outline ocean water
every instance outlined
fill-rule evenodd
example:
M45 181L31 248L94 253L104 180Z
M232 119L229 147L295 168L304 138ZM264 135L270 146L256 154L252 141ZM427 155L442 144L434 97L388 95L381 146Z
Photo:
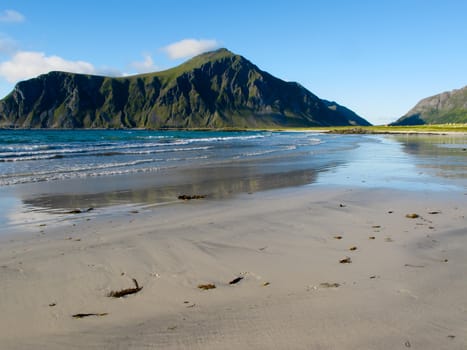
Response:
M151 174L155 177L169 169L190 169L194 167L240 164L247 165L253 162L267 163L276 166L287 163L290 171L297 168L308 168L309 164L300 164L294 160L302 158L315 152L327 153L356 147L354 142L324 141L321 135L306 133L236 132L145 131L71 130L26 130L16 131L0 130L0 186L6 186L72 179L87 179L120 175ZM322 164L333 160L323 155L324 159L316 157L315 162Z
M95 130L89 131L55 130L39 131L35 130L11 131L2 130L0 134L0 186L77 178L142 173L152 173L171 167L188 166L193 163L213 162L224 159L230 160L275 152L287 151L289 146L279 147L270 150L262 149L261 142L269 135L262 133L224 133L125 131L113 131Z
M72 208L108 207L126 204L146 205L175 202L179 194L203 194L213 198L223 198L237 194L294 186L313 185L378 187L430 191L465 191L467 181L467 138L463 136L411 136L335 135L304 132L281 132L251 131L247 132L112 130L0 130L0 226L19 222L32 213L62 213Z

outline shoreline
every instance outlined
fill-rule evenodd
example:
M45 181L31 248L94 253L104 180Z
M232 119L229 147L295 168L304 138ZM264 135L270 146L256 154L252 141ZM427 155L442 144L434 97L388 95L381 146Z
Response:
M114 348L215 349L251 348L256 349L311 348L316 347L325 349L404 348L404 343L419 348L463 349L467 343L463 321L467 307L466 289L467 237L464 233L467 198L463 193L439 192L432 193L311 185L303 187L244 194L225 200L200 199L169 206L123 211L112 216L82 215L62 226L49 225L36 227L36 231L2 243L0 250L2 289L0 325L0 340L8 349L28 349L34 344L35 349L110 349ZM143 287L138 293L119 299L106 297L110 291L132 287L132 277ZM212 290L201 290L196 287L207 282L217 286ZM71 316L80 313L102 314L76 319ZM351 264L338 263L345 257L351 257ZM420 216L411 220L405 216L415 212ZM237 277L243 277L237 284L228 284Z
M316 133L356 135L362 134L385 135L401 134L402 135L451 135L449 136L459 135L463 136L467 135L467 124L455 124L451 125L437 124L435 125L405 126L334 126L322 127L318 126L314 127L299 127L249 128L238 128L234 127L220 128L160 128L156 129L146 128L10 128L0 127L0 130L12 131L16 130L21 131L31 130L42 131L107 131L181 131L204 132L284 132L309 132Z
M327 136L333 140L345 139L347 149L340 149L346 152L352 151L348 156L340 155L329 158L311 148L310 157L305 153L298 155L296 165L289 158L288 163L267 163L268 159L241 163L220 161L206 164L194 164L163 168L154 172L82 177L18 184L0 187L0 225L0 236L5 232L21 230L23 222L32 227L56 220L68 212L93 210L91 217L100 212L111 212L114 206L118 211L127 205L154 206L180 202L177 196L190 195L204 195L208 200L229 198L239 195L277 189L294 191L302 186L328 185L341 187L390 188L407 191L428 189L436 191L465 190L464 156L465 152L464 138L442 136L408 137L364 135L360 137L343 137ZM442 156L452 156L447 167L437 160L442 150ZM443 148L443 144L455 141L449 148ZM373 172L375 166L382 171Z

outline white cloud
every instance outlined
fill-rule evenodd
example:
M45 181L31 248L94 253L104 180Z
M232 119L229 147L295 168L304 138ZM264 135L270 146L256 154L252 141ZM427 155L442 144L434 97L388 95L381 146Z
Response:
M14 52L16 50L17 46L16 42L14 40L7 36L1 33L0 34L0 54L10 54Z
M69 61L57 56L46 56L43 52L23 51L19 51L13 55L9 61L0 62L0 76L5 78L9 82L13 83L17 81L34 77L41 74L56 70L78 73L92 74L96 74L96 68L91 64L84 61Z
M144 61L136 61L131 63L131 67L136 70L137 73L146 73L153 72L159 70L159 68L155 65L153 60L151 56L147 54L143 55L144 59Z
M173 43L161 49L172 59L189 58L202 53L208 51L218 48L220 44L217 40L191 39L185 39L180 41Z
M17 23L23 22L25 19L24 15L14 10L5 10L1 12L0 13L0 22Z

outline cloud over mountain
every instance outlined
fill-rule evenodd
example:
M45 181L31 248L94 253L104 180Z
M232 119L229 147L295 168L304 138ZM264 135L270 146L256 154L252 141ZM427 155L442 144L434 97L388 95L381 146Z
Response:
M183 39L183 40L176 42L162 48L163 53L164 52L172 59L190 58L194 56L198 55L204 52L209 51L216 49L220 47L220 43L216 40L196 39Z
M30 78L52 71L65 71L77 73L96 74L96 69L92 64L84 61L71 61L55 55L49 56L41 52L27 51L17 51L8 61L0 62L0 75L10 82L15 82L19 80Z
M132 69L136 70L137 73L146 73L153 72L159 70L159 66L158 68L154 63L152 56L148 54L144 54L143 56L144 60L142 61L135 61L130 64L130 65Z

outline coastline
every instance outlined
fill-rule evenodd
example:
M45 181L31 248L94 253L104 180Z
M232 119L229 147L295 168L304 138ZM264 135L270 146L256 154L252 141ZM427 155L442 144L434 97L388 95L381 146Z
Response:
M458 192L415 192L315 185L241 195L227 200L202 200L186 201L176 205L123 211L114 216L101 216L97 213L78 215L65 226L36 226L36 231L2 242L0 253L2 282L0 340L9 349L75 349L153 348L176 349L231 349L240 347L257 349L310 348L334 349L389 348L434 348L464 349L467 343L464 324L467 307L466 289L467 237L464 232L467 196ZM118 299L106 297L110 291L132 287L132 277L143 287L137 294ZM209 283L217 286L211 290L200 290L196 286ZM100 315L75 319L72 314L95 313ZM238 284L228 285L235 277L244 277ZM351 264L340 264L339 260L351 257ZM405 216L416 212L420 217L411 219Z
M386 135L400 134L403 135L449 135L453 136L458 135L464 136L467 135L467 124L434 124L436 125L404 126L374 125L375 126L354 126L302 127L298 127L256 128L245 128L237 127L215 128L119 128L46 128L42 129L24 128L9 128L0 126L0 130L10 131L19 130L46 130L55 131L68 130L77 131L81 130L86 131L101 131L105 130L124 131L180 131L219 132L259 132L263 131L272 132L305 132L322 133L345 134L363 134Z

